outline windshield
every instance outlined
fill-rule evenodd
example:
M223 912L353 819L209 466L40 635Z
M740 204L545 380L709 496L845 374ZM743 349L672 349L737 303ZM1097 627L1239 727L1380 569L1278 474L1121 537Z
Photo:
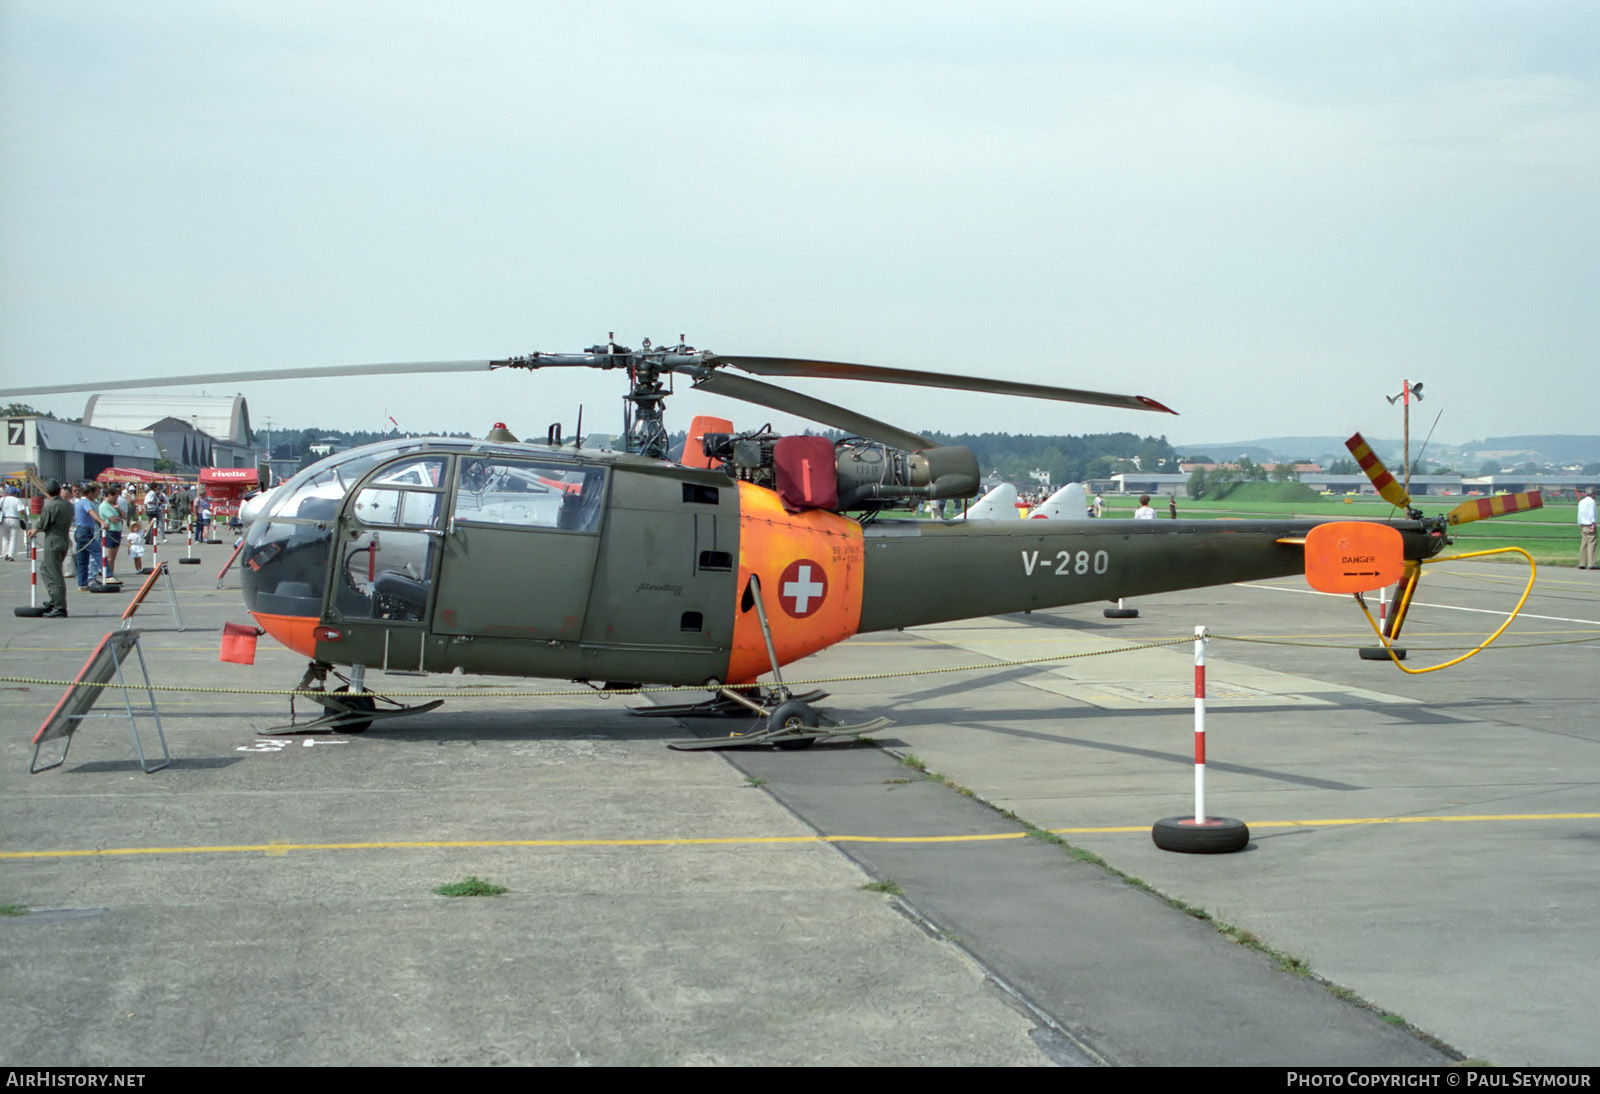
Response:
M331 520L337 516L340 503L352 487L376 464L410 450L422 448L424 441L409 438L403 441L383 443L336 454L299 472L277 492L267 513L268 517Z

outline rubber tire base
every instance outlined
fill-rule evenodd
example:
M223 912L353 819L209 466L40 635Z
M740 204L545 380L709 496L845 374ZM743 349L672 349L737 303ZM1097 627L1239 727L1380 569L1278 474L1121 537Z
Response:
M43 617L48 609L42 606L19 606L14 608L14 615L18 617L29 617L36 618Z
M1157 847L1168 851L1203 854L1230 853L1242 850L1248 845L1250 836L1247 824L1236 819L1223 817L1208 817L1203 824L1196 824L1193 817L1166 817L1156 822L1151 831L1153 841Z
M182 558L177 560L180 565L198 565L202 560L195 558Z
M1392 650L1396 659L1404 661L1407 654L1406 648L1400 647L1391 647L1387 648L1381 647L1362 647L1358 649L1359 659L1367 661L1390 661L1389 651Z
M1125 619L1138 618L1140 613L1139 609L1121 608L1107 608L1103 610L1103 617L1110 619Z

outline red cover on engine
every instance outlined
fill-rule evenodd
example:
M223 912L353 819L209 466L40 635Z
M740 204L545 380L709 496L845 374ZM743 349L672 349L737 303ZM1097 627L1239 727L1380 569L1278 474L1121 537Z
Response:
M792 512L804 509L832 509L837 505L838 497L834 445L825 437L794 436L781 438L774 442L773 453L777 492L785 509Z

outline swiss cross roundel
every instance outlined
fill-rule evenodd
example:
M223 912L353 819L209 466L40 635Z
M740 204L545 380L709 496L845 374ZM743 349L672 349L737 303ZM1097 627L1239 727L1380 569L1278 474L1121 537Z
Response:
M825 600L827 592L827 578L822 566L808 559L802 559L791 562L781 575L778 586L779 604L790 617L803 618L816 614Z

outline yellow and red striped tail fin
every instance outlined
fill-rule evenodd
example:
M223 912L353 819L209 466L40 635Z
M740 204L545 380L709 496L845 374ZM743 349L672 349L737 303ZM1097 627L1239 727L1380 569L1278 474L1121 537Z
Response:
M1372 482L1382 497L1394 506L1405 508L1410 505L1410 498L1403 486L1391 474L1365 441L1359 432L1344 442L1356 461Z
M1543 506L1542 493L1537 491L1498 495L1466 501L1452 509L1448 515L1448 524L1455 525L1521 511L1537 509Z

